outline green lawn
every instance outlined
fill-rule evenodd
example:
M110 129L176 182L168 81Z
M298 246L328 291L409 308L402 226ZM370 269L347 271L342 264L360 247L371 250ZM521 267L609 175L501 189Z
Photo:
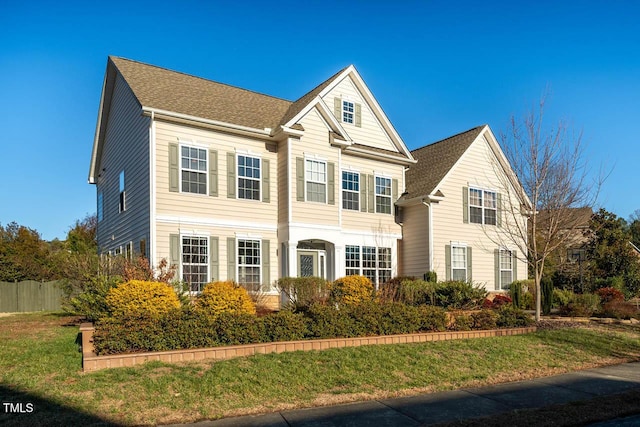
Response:
M536 377L596 366L640 359L640 327L615 325L569 329L547 330L527 335L405 345L372 346L311 352L300 352L264 355L218 362L200 362L175 365L154 362L139 367L115 369L86 374L81 373L81 356L75 343L78 326L65 326L74 319L54 314L33 314L0 317L0 400L35 404L33 413L17 415L0 413L0 423L40 425L101 424L147 424L185 422L243 414L267 412L284 409L437 391Z

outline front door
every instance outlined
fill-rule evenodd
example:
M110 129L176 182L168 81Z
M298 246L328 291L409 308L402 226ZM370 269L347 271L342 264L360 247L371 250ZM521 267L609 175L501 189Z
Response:
M310 250L300 250L297 252L298 274L299 277L325 277L326 263L326 251Z

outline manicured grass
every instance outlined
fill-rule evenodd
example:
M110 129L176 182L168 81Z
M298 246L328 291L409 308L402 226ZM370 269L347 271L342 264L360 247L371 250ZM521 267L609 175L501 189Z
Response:
M173 365L154 362L139 367L115 369L86 374L80 372L81 356L75 343L78 327L64 326L72 319L50 314L12 316L0 318L0 401L35 402L34 413L18 415L0 413L0 424L59 425L112 423L125 424L147 424L185 422L242 414L266 412L301 407L453 389L530 378L597 366L640 359L640 327L615 325L584 328L547 330L527 335L416 344L376 346L263 355L218 362L202 362Z

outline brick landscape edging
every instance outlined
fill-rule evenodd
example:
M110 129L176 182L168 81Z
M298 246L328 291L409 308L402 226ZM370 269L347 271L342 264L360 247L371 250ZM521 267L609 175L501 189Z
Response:
M160 361L169 363L210 359L215 360L221 360L258 354L277 353L296 351L322 350L333 348L355 347L365 345L416 343L459 339L517 335L535 332L537 327L531 327L504 329L438 332L396 335L308 340L237 345L233 346L167 351L97 356L94 352L93 341L94 326L89 323L81 324L83 356L83 372L90 372L110 368L135 366L149 361Z

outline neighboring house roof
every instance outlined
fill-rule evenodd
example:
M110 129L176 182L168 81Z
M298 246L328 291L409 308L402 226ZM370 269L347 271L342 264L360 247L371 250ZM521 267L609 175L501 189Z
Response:
M593 210L589 207L573 208L570 207L566 208L562 208L561 216L561 220L558 224L561 229L567 230L584 229L589 228L589 224L593 215ZM550 210L540 210L536 217L538 223L545 223L549 220L550 214Z
M239 125L257 129L272 128L276 127L292 104L292 102L213 81L119 57L108 57L121 74L142 106L211 120Z
M440 183L457 162L464 153L482 132L487 125L477 127L410 152L417 161L417 164L410 167L406 174L407 187L406 192L403 197L407 199L424 196L432 194Z

